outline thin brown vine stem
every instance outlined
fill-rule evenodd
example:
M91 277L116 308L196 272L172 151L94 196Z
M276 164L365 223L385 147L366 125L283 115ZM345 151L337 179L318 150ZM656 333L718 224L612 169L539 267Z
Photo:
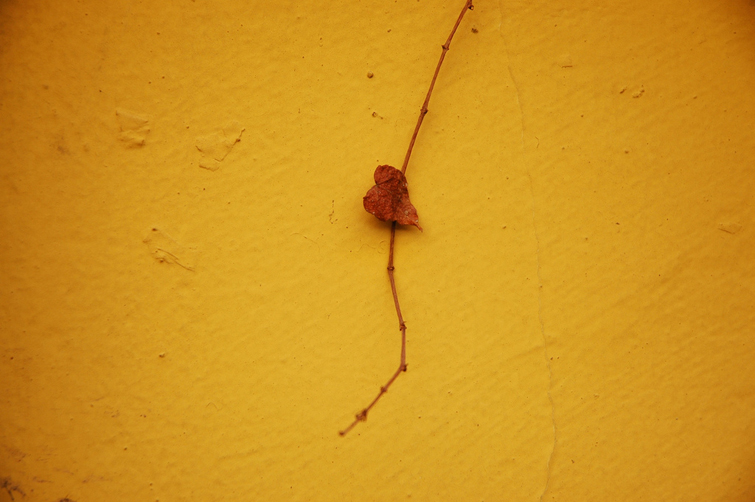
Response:
M395 282L394 249L397 222L393 221L391 227L388 265L387 269L401 334L401 350L400 363L397 369L387 382L381 387L379 392L370 404L358 413L353 422L345 429L338 432L343 437L356 426L359 422L366 421L368 413L376 404L402 372L407 371L406 356L406 326L402 315ZM425 116L428 112L428 106L441 66L450 47L451 42L467 10L473 10L473 0L467 0L448 38L442 46L442 52L437 65L426 96L406 154L402 168L404 174L408 166L409 160L421 126Z
M389 388L402 372L406 371L407 367L406 362L406 326L402 316L397 291L395 284L393 259L394 253L395 234L397 223L394 221L391 226L391 230L388 265L387 269L391 286L395 306L399 323L399 329L401 332L401 354L399 367L397 369L385 385L381 387L378 394L369 405L356 415L355 420L345 429L338 432L342 437L362 421L366 421L368 413L376 404L383 394L387 392Z
M428 107L431 95L439 73L441 66L450 47L451 41L467 10L473 10L473 0L467 0L449 36L446 41L442 46L442 52L436 68L418 118L402 167L402 171L405 175L413 148L421 126L425 116L429 111Z

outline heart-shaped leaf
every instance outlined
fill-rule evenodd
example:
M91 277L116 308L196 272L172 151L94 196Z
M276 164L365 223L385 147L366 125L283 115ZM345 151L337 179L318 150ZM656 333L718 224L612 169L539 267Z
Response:
M382 221L394 221L403 225L413 225L422 230L418 222L418 217L416 209L410 202L405 175L400 170L388 165L382 165L377 167L374 174L375 184L367 193L363 200L364 208L370 213Z

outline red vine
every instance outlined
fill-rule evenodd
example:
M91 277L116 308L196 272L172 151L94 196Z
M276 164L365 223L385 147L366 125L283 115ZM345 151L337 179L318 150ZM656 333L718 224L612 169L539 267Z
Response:
M401 311L394 276L394 244L397 224L414 225L421 230L416 210L409 200L405 174L418 133L428 109L428 104L442 64L449 49L452 40L467 10L473 10L472 0L466 0L463 8L446 41L442 46L442 52L424 101L400 171L390 166L379 166L375 172L375 184L364 198L365 209L383 221L391 221L389 256L387 269L401 334L401 352L399 366L369 405L356 414L354 421L345 429L338 432L342 437L353 429L359 422L366 421L368 413L376 404L402 372L407 371L406 356L406 326Z

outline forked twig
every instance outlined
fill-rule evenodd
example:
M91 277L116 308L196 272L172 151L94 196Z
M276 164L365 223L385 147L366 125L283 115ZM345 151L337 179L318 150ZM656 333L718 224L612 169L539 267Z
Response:
M398 368L379 392L372 402L355 416L355 420L344 430L339 431L340 436L344 436L356 426L359 422L366 421L368 413L376 404L402 372L407 371L406 356L406 326L402 316L394 276L394 245L397 222L393 221L391 226L389 256L387 269L401 334L401 354ZM473 0L466 0L463 8L446 41L442 46L442 52L424 101L401 169L402 173L406 172L411 154L420 128L428 111L428 104L442 64L447 52L450 48L450 44L467 10L473 10Z

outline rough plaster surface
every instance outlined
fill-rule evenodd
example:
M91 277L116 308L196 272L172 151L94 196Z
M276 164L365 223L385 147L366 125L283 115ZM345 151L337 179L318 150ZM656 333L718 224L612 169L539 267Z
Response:
M408 327L408 371L348 438L337 434L377 391L398 362L399 339L386 274L388 227L363 211L360 203L378 163L400 164L441 47L462 2L196 2L4 2L0 4L0 378L0 501L107 500L751 500L755 495L753 421L755 274L752 194L755 190L755 4L750 1L659 3L476 1L452 44L406 176L425 232L404 228L397 234L396 276Z

